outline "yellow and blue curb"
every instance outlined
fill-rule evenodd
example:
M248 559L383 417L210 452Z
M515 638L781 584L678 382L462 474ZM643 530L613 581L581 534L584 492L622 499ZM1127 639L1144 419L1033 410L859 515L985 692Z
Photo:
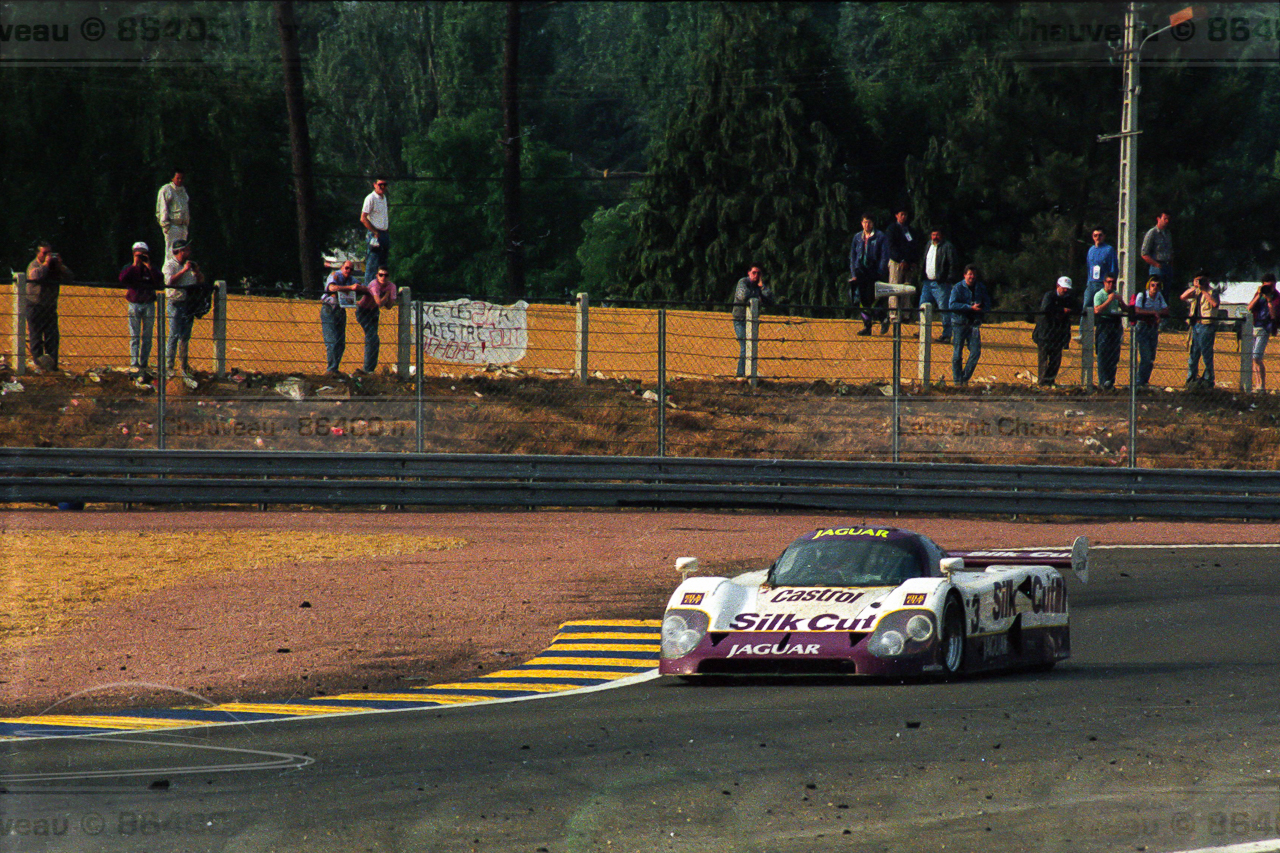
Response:
M410 688L394 693L362 692L308 698L286 702L232 702L213 705L134 710L101 714L48 714L0 719L0 740L148 731L393 710L467 705L540 696L593 688L652 672L659 664L660 622L656 620L579 620L562 623L548 648L527 663L465 681Z

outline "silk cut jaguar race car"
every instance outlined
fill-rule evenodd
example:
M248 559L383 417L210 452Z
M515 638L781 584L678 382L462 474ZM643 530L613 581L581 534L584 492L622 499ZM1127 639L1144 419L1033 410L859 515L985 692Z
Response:
M947 553L926 536L897 528L846 526L817 529L797 538L769 568L731 578L696 576L696 557L676 561L684 577L668 603L662 623L660 673L678 676L797 673L887 676L957 675L988 670L1035 668L1047 670L1070 655L1068 593L1061 569L1072 568L1083 583L1088 580L1088 541L1079 536L1070 550L996 550Z

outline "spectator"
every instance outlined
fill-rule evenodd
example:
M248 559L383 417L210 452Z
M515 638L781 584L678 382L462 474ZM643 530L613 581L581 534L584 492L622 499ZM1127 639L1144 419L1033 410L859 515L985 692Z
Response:
M991 301L984 284L978 279L979 271L975 265L971 264L965 267L963 278L951 288L949 307L954 314L953 323L953 355L952 362L953 380L957 386L963 386L971 379L981 353L981 342L980 327L986 312L991 308ZM967 345L970 351L967 363L961 369L962 349Z
M389 271L384 267L377 271L373 282L367 286L366 292L362 295L356 306L356 318L364 333L365 342L363 368L354 372L358 375L372 374L376 370L380 346L380 341L378 332L380 309L392 307L396 303L397 295L396 285L390 280Z
M885 232L888 243L888 282L892 284L911 284L917 272L924 249L924 238L918 230L908 224L909 214L904 205L895 212L895 222L889 225ZM904 309L904 315L910 307L911 296L894 296L895 301L894 307Z
M57 369L59 348L58 301L61 284L70 284L74 277L71 270L64 266L59 254L53 252L50 243L42 242L37 245L37 254L28 266L26 273L27 284L25 309L29 348L32 360L32 372L39 373Z
M1198 270L1191 286L1182 293L1181 298L1189 304L1190 345L1186 383L1187 387L1199 387L1213 388L1215 384L1213 361L1216 332L1216 313L1219 306L1218 296L1211 286L1205 270ZM1199 363L1203 361L1203 376L1198 376Z
M188 309L188 301L192 299L191 291L206 281L198 265L192 259L189 240L181 239L174 242L172 255L163 265L163 278L166 289L166 316L169 326L167 341L167 375L173 375L176 357L180 354L183 377L190 377L193 372L189 364L188 355L189 342L192 332L194 316Z
M1160 321L1169 315L1168 305L1161 291L1161 279L1157 276L1152 276L1147 280L1145 290L1135 296L1134 306L1137 323L1134 328L1134 338L1137 346L1139 359L1137 382L1137 388L1147 388L1153 368L1158 344Z
M1252 346L1252 368L1254 387L1261 393L1266 393L1264 356L1269 338L1275 331L1280 321L1280 296L1276 295L1276 275L1268 273L1263 276L1260 285L1248 305L1248 309L1251 313L1254 328Z
M1062 276L1057 280L1055 288L1047 292L1042 298L1032 336L1038 350L1038 362L1037 381L1040 386L1053 387L1060 368L1062 352L1068 341L1070 333L1070 320L1075 308L1071 297L1072 281L1068 276Z
M165 242L165 264L173 255L173 244L179 240L189 240L190 209L188 193L184 185L184 172L178 168L174 173L171 182L161 187L157 196L156 216L164 234Z
M861 318L865 328L858 335L869 335L875 318L880 317L882 335L887 332L889 323L887 311L874 308L876 300L875 286L877 281L887 279L889 261L888 242L883 232L876 230L872 214L864 214L862 221L863 230L853 237L850 253L850 279L851 301L862 306Z
M1155 226L1148 231L1144 237L1140 252L1142 258L1149 266L1149 275L1160 277L1167 304L1172 305L1176 286L1175 273L1172 263L1172 240L1167 228L1169 221L1169 213L1162 211L1158 216ZM1169 330L1171 321L1167 318L1161 325L1162 330Z
M1105 278L1109 276L1114 278L1118 276L1118 265L1116 249L1105 242L1105 233L1103 229L1097 228L1092 231L1093 246L1088 250L1086 258L1087 275L1081 311L1082 315L1094 307L1094 298L1097 292L1102 289Z
M132 245L132 262L121 270L118 277L119 283L127 285L125 296L128 303L128 321L130 336L130 371L146 374L149 362L156 311L156 290L164 287L164 280L160 272L152 266L149 256L149 249L146 243L139 241Z
M360 220L368 232L368 251L366 259L365 284L369 284L379 269L388 268L390 245L388 233L389 225L389 217L388 202L386 196L388 185L386 179L378 178L373 182L373 191L364 199Z
M731 311L735 335L739 344L739 356L736 377L744 377L746 360L746 326L748 305L752 299L759 299L762 304L773 304L772 293L769 287L763 283L761 270L758 264L751 264L746 276L738 281L733 294Z
M1117 282L1115 274L1107 274L1103 282L1103 289L1095 294L1093 310L1095 317L1095 352L1097 356L1099 385L1104 391L1114 388L1122 338L1122 299L1116 288Z
M356 307L356 294L364 294L368 292L365 285L357 281L354 275L354 264L350 261L345 261L339 270L334 271L327 279L321 299L320 319L327 357L326 377L343 377L339 369L341 360L345 350L346 326L346 307Z
M925 253L920 301L921 306L927 303L934 304L941 313L942 332L937 340L941 343L951 343L953 315L948 310L950 299L950 283L957 278L958 258L954 246L944 238L944 231L939 227L935 227L931 233L930 245Z

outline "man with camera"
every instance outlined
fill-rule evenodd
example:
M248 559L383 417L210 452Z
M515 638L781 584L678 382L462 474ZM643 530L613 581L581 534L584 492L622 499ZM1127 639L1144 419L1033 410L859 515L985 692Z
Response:
M151 263L147 243L140 241L132 245L133 262L121 270L118 277L120 283L126 285L125 296L129 306L130 368L135 373L146 373L150 355L155 317L156 290L164 287L163 275Z
M26 269L27 284L25 309L29 348L33 363L32 370L36 373L56 370L58 361L59 335L57 310L60 285L74 280L72 274L47 242L37 244L37 255Z
M1216 332L1216 316L1219 305L1219 294L1210 283L1206 271L1200 268L1196 274L1191 286L1182 293L1181 299L1189 305L1190 345L1186 383L1187 387L1203 387L1212 389L1215 385L1213 361ZM1203 363L1203 374L1199 376L1199 364Z
M192 372L188 359L188 346L193 327L194 315L189 312L187 304L192 289L204 283L204 275L197 264L190 258L191 252L189 240L178 240L173 243L173 254L165 263L163 268L166 302L166 317L169 324L166 355L168 374L173 374L179 347L183 376L190 376Z

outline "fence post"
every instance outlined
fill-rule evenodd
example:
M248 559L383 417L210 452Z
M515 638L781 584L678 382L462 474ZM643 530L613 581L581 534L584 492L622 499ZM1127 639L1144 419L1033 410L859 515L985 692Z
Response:
M214 302L213 331L215 351L215 377L224 378L226 374L227 298L227 281L218 279L214 284Z
M405 287L397 289L397 374L400 379L405 380L410 376L410 341L414 339L413 332L414 304L412 300L412 287ZM418 316L419 322L422 317Z
M167 295L164 289L157 289L156 294L156 311L157 333L156 339L157 365L157 387L156 446L158 450L166 450L165 422L166 398L166 385L168 377L167 362Z
M414 356L416 363L416 378L415 387L416 409L416 451L420 454L424 452L425 445L423 432L424 428L423 393L423 359L424 315L422 302L413 302L409 303L414 319ZM402 307L401 314L407 313Z
M1127 318L1122 321L1129 331L1129 412L1128 435L1128 457L1127 462L1129 468L1136 468L1137 420L1137 380L1138 360L1136 330L1140 321L1132 322Z
M895 312L893 318L893 331L892 354L893 358L892 379L892 460L896 464L899 460L900 438L901 361L902 327L901 321L903 312Z
M758 387L758 375L757 366L760 299L753 298L749 301L748 310L748 320L747 337L748 357L749 361L747 374L752 388Z
M931 385L931 346L933 315L933 302L921 304L918 308L920 320L919 329L918 377L921 383L921 393L928 393Z
M1094 314L1091 306L1086 306L1080 322L1081 364L1081 384L1086 389L1092 388L1094 377L1094 331L1095 323Z
M665 423L666 393L666 308L661 306L658 310L658 353L657 380L658 430L657 453L658 457L664 457L666 448Z
M581 383L586 384L588 376L589 348L589 295L585 292L579 292L577 296L576 311L576 346L575 359L576 369Z
M26 374L26 316L25 307L26 303L27 283L25 273L17 273L13 275L14 287L13 313L15 318L13 346L14 360L14 374L20 376Z
M1252 349L1254 333L1254 328L1251 311L1246 310L1243 315L1242 320L1240 343L1240 391L1247 392L1252 392Z

